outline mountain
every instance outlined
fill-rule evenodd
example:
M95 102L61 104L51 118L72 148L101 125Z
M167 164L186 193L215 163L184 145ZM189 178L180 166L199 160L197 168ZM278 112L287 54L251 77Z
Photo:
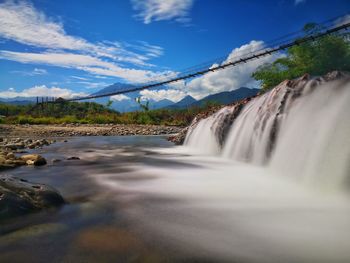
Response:
M261 90L257 89L252 89L244 87L235 90L222 92L210 95L206 97L191 104L190 106L203 106L208 102L216 102L222 104L229 104L248 97L254 96Z
M174 102L170 100L166 99L162 99L164 100L156 101L150 100L149 106L150 104L150 109L157 109L167 107L175 104L174 103Z
M133 85L124 83L115 83L102 89L90 95L100 95L107 94L115 92L124 90L129 89L136 86Z
M183 99L178 102L171 105L166 108L170 109L181 109L186 108L192 104L196 102L196 101L192 96L188 95L187 96L183 98Z
M137 92L132 92L134 93L124 94L131 99L125 99L119 101L115 99L110 107L115 110L121 112L129 112L133 111L142 110L139 104L134 100L141 95ZM122 83L115 83L90 95L100 95L107 94L128 89L135 87L134 85ZM175 103L171 101L166 99L157 101L150 99L149 102L149 109L157 109L166 107ZM111 97L103 97L89 100L97 103L106 105L110 98Z
M36 97L16 97L12 98L0 98L0 103L3 103L15 105L26 105L36 103Z

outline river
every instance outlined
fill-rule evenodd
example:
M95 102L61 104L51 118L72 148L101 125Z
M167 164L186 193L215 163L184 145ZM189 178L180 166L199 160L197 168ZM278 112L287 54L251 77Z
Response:
M350 82L348 76L344 80L311 79L301 78L294 83L284 82L273 90L249 102L235 115L236 110L229 106L206 118L193 123L189 129L184 146L175 146L161 136L76 137L36 151L49 160L60 159L64 161L39 167L21 167L12 171L13 175L32 181L49 184L60 191L68 203L59 209L37 213L14 219L0 226L0 262L237 262L241 263L270 262L350 262L350 205L349 198L350 118ZM229 130L225 128L233 113L235 118ZM80 160L65 160L76 155Z
M69 203L57 211L47 211L16 219L1 227L0 248L1 262L163 262L192 261L283 262L302 262L315 259L319 262L329 262L333 259L343 262L350 257L350 238L346 230L350 229L350 208L347 196L339 195L323 195L292 182L265 172L261 167L210 156L192 154L186 147L174 147L161 136L131 136L127 137L79 137L70 139L68 143L58 142L40 151L48 159L63 159L70 156L79 156L81 160L65 161L41 167L22 167L15 170L11 174L30 180L49 184L58 189Z

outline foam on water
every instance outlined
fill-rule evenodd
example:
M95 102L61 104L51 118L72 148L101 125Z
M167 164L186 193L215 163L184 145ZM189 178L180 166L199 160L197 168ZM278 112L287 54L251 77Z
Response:
M155 236L165 244L170 244L174 250L205 258L241 262L350 262L350 204L348 194L350 170L350 81L346 78L339 81L327 82L322 79L314 80L302 80L292 87L286 83L246 104L234 122L221 147L217 131L223 124L221 120L233 109L228 107L209 117L201 120L191 127L187 135L185 147L153 150L152 161L140 162L133 165L129 175L148 178L153 180L120 181L120 174L106 174L96 177L99 183L119 193L115 199L121 198L121 192L130 197L125 213L136 226L148 235ZM196 150L205 155L190 155L188 149ZM158 165L169 160L177 165Z

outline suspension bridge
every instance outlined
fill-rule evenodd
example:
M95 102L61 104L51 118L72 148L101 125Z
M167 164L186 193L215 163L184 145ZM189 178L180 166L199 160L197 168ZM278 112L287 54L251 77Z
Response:
M126 89L118 90L117 91L103 94L91 95L66 99L49 97L37 98L37 105L48 103L56 103L78 101L100 98L145 90L171 84L179 81L186 80L217 71L243 64L253 60L259 59L287 49L296 46L317 40L328 35L339 34L344 33L341 35L348 37L348 30L350 26L350 22L347 22L335 25L337 19L332 19L320 24L321 28L315 33L302 36L300 34L304 32L302 31L295 32L281 37L266 45L262 49L232 57L227 60L226 57L219 63L217 63L218 60L205 63L191 68L174 75L174 73L161 76L152 81L142 85L136 85Z

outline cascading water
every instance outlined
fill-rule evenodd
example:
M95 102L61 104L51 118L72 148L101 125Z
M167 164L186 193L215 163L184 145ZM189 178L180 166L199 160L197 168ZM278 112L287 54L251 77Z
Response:
M349 79L345 80L321 84L310 94L302 94L300 99L293 102L293 104L287 112L282 118L275 147L269 166L273 169L280 171L288 175L311 184L329 188L344 188L348 187L350 177L350 120L349 116L350 110L350 84ZM309 93L306 89L305 93Z
M141 232L152 237L177 255L183 253L184 257L174 262L189 258L217 262L246 262L253 263L290 262L307 263L350 262L350 205L348 192L350 171L350 76L332 73L322 78L305 77L291 81L285 81L271 91L247 101L226 107L206 118L195 120L188 130L185 143L187 147L176 147L149 149L144 153L138 149L133 152L117 152L111 161L120 160L122 153L128 157L118 164L118 172L92 174L99 184L116 192L115 199L122 203L118 210L118 215L123 214ZM205 155L189 154L189 147ZM92 156L96 159L96 151Z
M267 165L270 169L282 172L305 181L317 182L329 187L336 185L346 185L350 171L350 120L348 115L350 111L350 81L348 76L338 77L339 73L334 73L322 78L311 79L307 76L293 81L285 81L270 91L252 100L246 104L234 121L221 150L218 143L213 147L205 148L213 154L219 154L226 158L258 164ZM185 144L191 147L206 147L208 141L217 142L218 140L216 131L220 128L223 113L235 106L230 106L223 109L207 118L202 120L188 132Z
M221 136L222 132L227 128L226 125L228 120L237 110L235 106L225 107L220 110L212 115L206 118L199 120L195 120L191 126L186 136L184 144L188 146L193 149L195 149L199 152L203 154L218 154L222 143Z

